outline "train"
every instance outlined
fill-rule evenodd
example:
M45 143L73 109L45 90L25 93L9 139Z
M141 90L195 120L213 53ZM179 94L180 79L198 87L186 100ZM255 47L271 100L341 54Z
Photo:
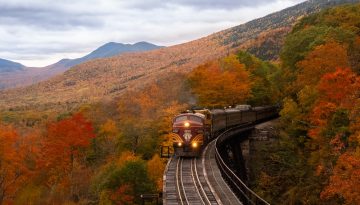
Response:
M230 128L244 124L258 122L275 117L278 115L279 106L272 106L252 107L249 105L238 105L233 108L215 109L211 110L205 109L195 109L189 110L178 115L173 118L172 125L173 130L171 134L172 136L174 152L175 156L182 157L196 157L200 156L202 149L220 133Z

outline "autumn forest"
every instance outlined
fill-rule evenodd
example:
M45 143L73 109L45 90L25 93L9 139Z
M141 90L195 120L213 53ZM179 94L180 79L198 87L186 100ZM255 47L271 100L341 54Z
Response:
M360 200L360 4L330 8L319 13L310 15L299 20L286 37L282 46L279 59L271 61L265 61L247 52L239 50L222 58L210 60L196 67L189 72L173 72L164 77L138 88L127 90L118 98L95 103L82 104L71 110L1 110L0 118L0 204L141 204L139 195L143 193L161 193L163 184L162 177L167 161L159 156L160 145L172 145L170 134L172 118L177 114L194 106L212 108L241 104L256 106L277 104L281 106L280 117L277 127L279 133L275 143L263 148L261 156L257 159L256 178L250 185L253 190L272 204L358 204Z

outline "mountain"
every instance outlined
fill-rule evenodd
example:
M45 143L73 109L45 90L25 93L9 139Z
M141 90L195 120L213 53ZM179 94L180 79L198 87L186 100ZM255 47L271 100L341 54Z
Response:
M90 60L100 58L111 57L126 52L136 52L153 50L159 48L163 47L162 46L158 46L147 42L140 42L133 44L125 44L113 42L109 42L109 43L103 45L87 55L83 57L75 59L63 59L56 63L52 65L49 66L52 68L63 67L68 68Z
M90 60L115 56L127 52L138 52L147 51L155 49L162 48L162 46L158 46L147 42L140 42L133 44L126 44L111 42L106 44L105 44L87 55L83 57L75 59L63 59L56 63L42 68L32 68L26 67L20 64L5 60L0 59L0 89L30 85L50 78L54 76L62 73L74 66ZM11 71L19 71L17 72L9 72Z
M346 3L358 3L360 0L310 0L289 8L229 29L186 43L145 52L128 53L108 58L92 60L75 66L64 73L44 82L23 88L0 91L0 109L25 110L31 109L44 110L53 109L60 110L71 109L85 103L91 103L101 101L111 100L120 96L126 91L137 89L174 73L187 73L200 64L225 56L240 49L247 50L264 59L277 59L285 36L290 32L293 25L302 17L329 7Z
M99 58L110 57L117 55L124 52L131 52L146 51L153 50L159 48L163 47L162 46L158 46L147 42L140 42L133 44L124 44L120 43L110 42L100 47L94 51L87 55L81 58L75 60L79 62L80 61L84 62L85 61L91 59Z
M9 72L20 71L24 69L25 67L25 66L19 63L18 63L11 61L3 59L0 58L0 73Z

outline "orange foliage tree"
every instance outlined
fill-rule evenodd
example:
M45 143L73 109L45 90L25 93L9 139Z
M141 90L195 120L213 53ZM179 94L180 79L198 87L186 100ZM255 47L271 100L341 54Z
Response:
M24 161L25 157L25 153L21 141L20 137L15 130L15 129L9 126L4 126L0 125L0 204L4 203L10 203L12 199L20 187L22 183L27 179L28 169Z
M310 136L315 137L318 135L321 130L325 128L328 122L332 115L336 110L343 109L351 110L359 96L360 84L360 77L359 77L349 69L344 69L338 68L335 72L324 75L319 83L318 88L319 97L313 109L313 111L310 117L312 123L315 127L309 130Z
M345 204L349 205L354 204L358 204L360 201L360 157L359 153L348 152L341 155L338 160L333 172L333 174L330 178L330 182L328 186L324 190L321 194L321 199L330 199L335 196L337 196L345 200Z
M249 77L249 72L245 70L245 66L239 62L235 55L232 55L219 61L214 61L195 68L189 75L189 81L193 92L198 98L198 104L207 107L215 107L231 105L245 102L250 95L250 89L251 87Z
M74 191L72 184L74 172L79 170L84 162L84 149L90 145L90 141L94 136L92 123L88 121L80 113L72 116L72 117L56 122L49 124L46 137L45 138L42 145L42 155L39 161L39 166L47 172L49 178L47 185L54 188L53 186L58 186L62 188L66 188L70 187L72 192Z
M300 69L299 74L297 78L296 84L299 89L307 85L315 86L317 84L324 74L328 73L333 72L339 67L349 67L349 61L346 48L342 45L334 41L330 41L323 45L318 46L305 57L305 59L297 63L297 67Z

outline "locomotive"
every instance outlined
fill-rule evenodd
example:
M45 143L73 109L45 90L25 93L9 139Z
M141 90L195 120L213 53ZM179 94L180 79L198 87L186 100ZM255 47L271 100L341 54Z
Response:
M224 109L216 109L212 110L204 109L195 109L175 116L173 120L173 129L172 134L174 151L176 156L195 157L199 156L204 146L224 130L243 124L259 122L260 121L274 117L278 114L278 106L254 107L247 105L239 105L234 108Z

